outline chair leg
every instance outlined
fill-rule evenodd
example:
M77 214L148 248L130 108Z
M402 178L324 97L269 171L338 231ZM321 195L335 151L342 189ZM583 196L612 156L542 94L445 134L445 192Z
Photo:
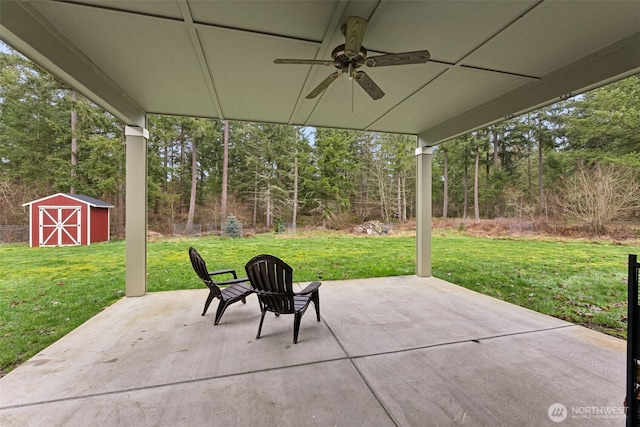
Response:
M215 296L212 291L210 293L207 298L202 315L203 316L205 315L212 301Z
M264 319L266 312L263 308L259 325L258 333L257 331L256 339L259 339L260 337L262 327Z
M220 301L217 310L214 325L218 325L226 309L229 305L229 301L221 300Z
M313 302L315 309L316 313L317 321L321 321L320 314L319 295L319 294L316 290L311 296L311 301Z
M299 329L302 315L300 312L296 312L295 314L294 312L294 344L297 344L298 338Z
M246 304L246 297L242 297L242 299L241 300L243 304Z

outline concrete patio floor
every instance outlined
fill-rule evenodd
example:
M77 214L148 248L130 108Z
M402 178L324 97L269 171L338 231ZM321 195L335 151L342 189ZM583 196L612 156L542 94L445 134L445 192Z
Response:
M625 425L621 407L625 391L626 342L461 288L436 278L402 277L324 282L320 289L321 323L316 321L312 306L302 320L298 345L292 343L293 316L266 316L261 339L255 340L260 315L256 295L228 309L219 325L213 326L215 302L205 317L200 316L207 289L153 293L139 298L124 298L0 379L0 426L370 426L590 426Z

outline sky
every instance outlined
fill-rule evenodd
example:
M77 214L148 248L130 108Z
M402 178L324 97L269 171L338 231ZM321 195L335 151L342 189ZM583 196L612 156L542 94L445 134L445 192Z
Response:
M9 53L9 48L4 42L0 41L0 52L7 53Z

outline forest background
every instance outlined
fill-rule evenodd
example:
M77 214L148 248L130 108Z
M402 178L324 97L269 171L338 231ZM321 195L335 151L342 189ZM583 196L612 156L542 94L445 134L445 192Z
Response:
M241 222L245 230L275 230L309 227L348 229L369 220L409 225L415 216L416 183L415 136L246 122L149 115L148 177L149 230L163 234L198 231L214 233L231 213ZM639 238L640 230L640 74L493 125L435 147L433 161L433 217L462 219L457 226L462 227L470 220L512 218L509 227L546 232ZM22 204L57 192L84 194L112 203L111 238L124 238L125 150L122 123L5 45L0 52L0 225L27 225L29 216Z

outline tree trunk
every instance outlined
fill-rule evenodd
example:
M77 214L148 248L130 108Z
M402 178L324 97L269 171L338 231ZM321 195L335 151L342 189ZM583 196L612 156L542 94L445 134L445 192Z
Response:
M266 219L265 224L268 229L269 229L273 226L272 221L273 221L272 214L272 210L271 189L271 183L269 182L267 183L266 202Z
M181 124L180 127L179 139L180 155L180 166L178 174L179 187L180 191L180 203L179 210L181 216L184 211L184 197L185 191L183 191L184 185L184 171L186 160L185 145L185 141L186 137L185 135L184 124Z
M255 227L257 223L258 203L259 200L258 195L258 175L257 170L254 175L254 187L253 208L253 226Z
M464 150L464 160L463 193L464 191L463 198L463 218L465 221L467 217L468 205L468 155L466 147Z
M491 185L490 172L491 174L490 166L491 164L490 159L490 155L487 151L486 155L486 159L485 170L486 174L485 187L485 193L490 195L491 191ZM491 216L490 211L490 207L491 201L488 196L485 199L485 218L490 218ZM494 203L494 216L497 216L497 208L498 204L497 197L497 193L493 201Z
M295 131L295 137L294 160L294 188L293 192L292 221L292 230L294 233L298 230L296 225L297 221L298 195L298 141L298 128Z
M494 129L494 132L492 133L493 139L492 137L493 147L493 163L496 168L499 167L500 163L499 151L500 140L498 132Z
M191 191L189 207L188 216L185 233L188 235L192 233L193 227L193 223L195 211L196 196L197 180L197 151L196 140L194 136L192 143L192 153L191 176Z
M538 139L538 171L539 193L539 206L540 212L543 212L545 208L544 187L543 184L543 138L541 132Z
M224 122L224 130L223 153L223 162L222 183L221 206L221 228L225 221L227 214L227 204L228 170L229 134L229 123L226 119Z
M376 167L376 175L378 186L379 191L380 209L380 213L382 221L388 222L388 212L386 196L385 187L383 166L379 164Z
M406 185L406 173L403 173L402 185L403 201L403 220L406 221L408 220L407 196Z
M399 221L403 221L404 219L402 215L402 181L400 172L398 172L397 179L396 178L397 190L397 211L398 219Z
M474 218L476 221L480 219L479 212L479 167L480 149L478 145L476 148L474 170Z
M448 153L446 149L443 149L443 172L444 178L443 186L444 184L443 193L443 218L446 219L448 214L448 200L449 196L448 191L448 186L449 182L448 177Z
M71 90L71 98L73 102L73 107L71 111L71 173L72 183L70 189L70 193L73 194L75 193L75 188L74 183L77 175L78 157L77 127L78 120L78 116L77 112L75 108L75 103L77 100L77 90Z
M163 163L164 171L169 171L169 145L168 141L164 141L164 146L162 147L163 153L163 157L162 161ZM167 173L163 173L161 179L162 185L162 189L165 194L168 190L168 180Z
M532 147L528 146L530 147L527 147L527 179L528 193L529 205L533 207L533 199L532 168L531 155Z

